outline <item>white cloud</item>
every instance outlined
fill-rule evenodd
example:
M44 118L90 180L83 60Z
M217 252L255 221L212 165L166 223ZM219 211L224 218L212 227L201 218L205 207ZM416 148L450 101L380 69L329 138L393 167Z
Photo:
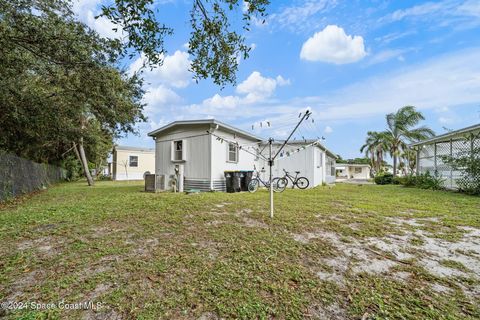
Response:
M238 85L236 91L238 95L232 95L222 96L218 94L204 100L200 103L186 106L186 113L202 116L214 114L218 115L222 114L235 116L239 112L244 111L241 116L259 114L260 110L254 110L259 103L266 103L273 95L277 87L291 84L290 80L286 79L279 75L275 78L270 78L262 76L259 71L253 71L250 76ZM253 109L247 111L251 106Z
M472 16L476 17L480 17L480 2L476 0L469 0L471 1L467 1L458 7L458 13Z
M414 6L406 9L397 10L391 14L391 20L396 21L401 20L407 17L422 16L429 14L438 13L436 12L442 11L445 7L445 3L439 2L436 3L432 2L428 2L423 4Z
M328 99L323 97L316 97L316 109L320 112L322 119L352 119L384 114L397 109L405 105L413 105L420 109L436 109L440 107L452 107L462 105L474 104L480 102L480 61L478 57L480 53L480 47L439 57L421 64L415 65L404 71L367 79L329 95Z
M318 27L317 25L323 20L317 16L333 8L337 5L337 0L303 0L300 4L284 7L279 12L270 14L267 20L267 24L280 28L286 28L293 32L299 32L307 30Z
M327 93L322 96L315 96L299 97L284 101L268 99L251 104L240 98L236 107L231 109L223 108L210 109L203 105L186 106L184 112L196 117L203 117L208 114L213 114L226 120L269 118L274 124L281 117L295 120L299 110L307 105L311 106L314 113L315 125L335 121L348 121L376 117L383 117L386 113L394 111L405 105L413 105L422 110L428 109L445 111L452 110L457 106L476 105L480 102L480 68L480 48L476 48L442 56L405 68L404 66L396 72L387 73L377 77L368 78L339 90ZM449 113L437 115L446 118L453 115ZM281 122L288 122L282 118Z
M438 121L442 124L448 124L454 122L452 118L446 117L442 117L444 116L440 117L439 116Z
M148 69L143 69L143 76L145 81L153 85L163 84L164 85L177 88L182 88L186 87L191 83L192 75L189 70L190 66L190 62L188 53L183 51L178 50L172 55L168 55L164 57L164 61L162 66L157 67L152 70ZM129 74L132 74L140 69L143 65L145 61L145 56L142 55L134 61L129 68Z
M236 96L232 96L232 95L222 97L221 95L217 94L216 93L213 97L206 99L202 102L202 105L207 108L214 109L219 109L223 108L228 109L233 109L235 108L242 102L240 98Z
M442 0L444 1L428 2L410 7L405 9L400 9L380 19L379 22L393 22L408 19L413 19L423 21L428 21L429 26L446 27L452 27L456 30L461 29L468 29L476 27L480 24L478 17L480 17L480 2L477 0Z
M326 126L324 130L324 133L329 134L333 132L333 130L330 126Z
M238 85L236 89L237 93L246 95L245 99L249 102L256 102L271 97L277 87L278 86L282 86L289 85L290 81L285 79L280 75L275 78L264 77L257 71L253 71L248 78Z
M79 20L86 24L86 25L100 34L100 36L108 38L122 38L122 32L121 27L114 24L108 19L104 17L100 17L96 19L94 18L101 13L100 7L107 2L103 0L75 0L72 4L72 10ZM113 30L117 28L117 31Z
M143 98L143 102L146 104L145 111L147 115L152 115L158 113L163 110L167 107L173 105L178 104L182 101L181 97L172 90L162 85L158 85L160 86L148 88Z
M388 61L392 59L396 59L400 61L404 61L404 57L403 55L408 52L414 50L412 49L386 49L388 50L381 51L372 56L368 63L370 65L381 63Z
M343 64L355 62L366 56L363 38L360 36L353 36L347 35L343 29L335 25L329 25L321 31L316 33L303 44L300 55L300 59L311 61L320 61L338 64Z

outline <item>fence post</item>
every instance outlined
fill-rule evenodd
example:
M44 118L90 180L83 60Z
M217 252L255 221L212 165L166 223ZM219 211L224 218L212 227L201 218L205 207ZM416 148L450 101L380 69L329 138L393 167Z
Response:
M453 189L453 169L451 165L450 168L450 188ZM450 159L452 158L453 154L453 140L451 137L450 142Z
M421 145L417 146L416 151L416 155L417 159L416 164L416 176L418 176L420 172L420 150L421 146L419 146Z

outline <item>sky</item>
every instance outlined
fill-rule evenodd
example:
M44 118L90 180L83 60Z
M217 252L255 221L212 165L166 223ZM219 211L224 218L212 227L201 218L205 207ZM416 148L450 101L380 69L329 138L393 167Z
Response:
M385 115L407 105L413 105L427 118L422 124L430 127L438 134L475 124L480 122L480 0L413 1L405 0L317 0L272 1L267 10L268 16L263 24L255 19L249 33L242 33L251 49L250 58L240 61L236 84L220 88L209 79L196 83L189 72L190 58L186 50L190 31L189 16L192 0L155 0L157 17L176 32L166 40L167 53L162 67L144 71L146 93L144 99L147 122L138 125L139 136L129 135L116 141L121 145L154 147L154 143L147 133L176 120L215 118L264 138L284 139L297 123L300 112L310 109L313 115L300 126L295 139L320 138L331 151L345 158L361 157L360 149L368 131L380 131L386 129ZM105 0L76 0L73 9L79 19L102 35L108 37L119 37L108 20L95 18ZM131 74L139 69L143 59L141 55L123 62L123 67ZM235 12L233 23L240 22L243 8L241 4Z

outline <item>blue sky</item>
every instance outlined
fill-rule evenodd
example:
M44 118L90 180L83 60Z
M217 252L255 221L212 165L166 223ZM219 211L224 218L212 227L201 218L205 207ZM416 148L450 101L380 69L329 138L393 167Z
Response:
M237 86L228 86L222 90L207 79L195 84L189 71L189 58L185 46L189 37L189 14L191 0L157 0L158 17L176 31L166 42L168 53L162 68L144 72L148 122L139 126L140 136L131 135L119 140L117 144L154 147L153 141L145 134L174 120L189 119L215 118L264 137L284 138L297 121L299 112L309 107L313 112L313 119L301 126L296 139L325 137L324 143L334 152L345 158L360 156L359 150L368 130L383 130L385 126L385 115L405 105L414 105L427 117L424 123L440 133L480 122L480 4L479 0L413 1L366 1L318 0L272 1L265 24L254 23L251 32L245 34L247 43L252 47L250 58L240 62ZM94 18L103 2L102 0L82 0L75 3L74 10L80 19L104 36L116 36L107 20ZM142 56L125 63L125 68L132 73L141 65ZM237 10L240 19L242 10L241 5ZM272 124L266 128L266 121Z

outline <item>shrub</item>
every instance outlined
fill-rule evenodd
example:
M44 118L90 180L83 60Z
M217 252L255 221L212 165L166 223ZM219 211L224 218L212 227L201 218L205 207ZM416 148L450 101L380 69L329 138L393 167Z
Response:
M392 182L395 185L404 185L405 181L405 178L407 177L401 177L395 176L397 177L393 177Z
M417 175L411 175L403 177L399 179L400 183L401 184L407 187L417 187L422 189L426 189L437 190L444 189L443 185L444 179L440 177L440 176L436 174L432 175L428 170L426 173Z
M112 180L111 176L102 174L98 176L97 179L97 180L102 181L110 181Z
M426 173L418 175L417 178L417 187L424 189L438 190L443 189L444 189L443 185L444 179L442 179L436 172L433 176L428 170Z
M383 185L392 184L393 180L393 174L387 173L382 173L375 176L374 180L376 184L381 185Z
M415 187L417 184L417 176L412 174L411 175L405 176L401 184L405 186L406 187Z

